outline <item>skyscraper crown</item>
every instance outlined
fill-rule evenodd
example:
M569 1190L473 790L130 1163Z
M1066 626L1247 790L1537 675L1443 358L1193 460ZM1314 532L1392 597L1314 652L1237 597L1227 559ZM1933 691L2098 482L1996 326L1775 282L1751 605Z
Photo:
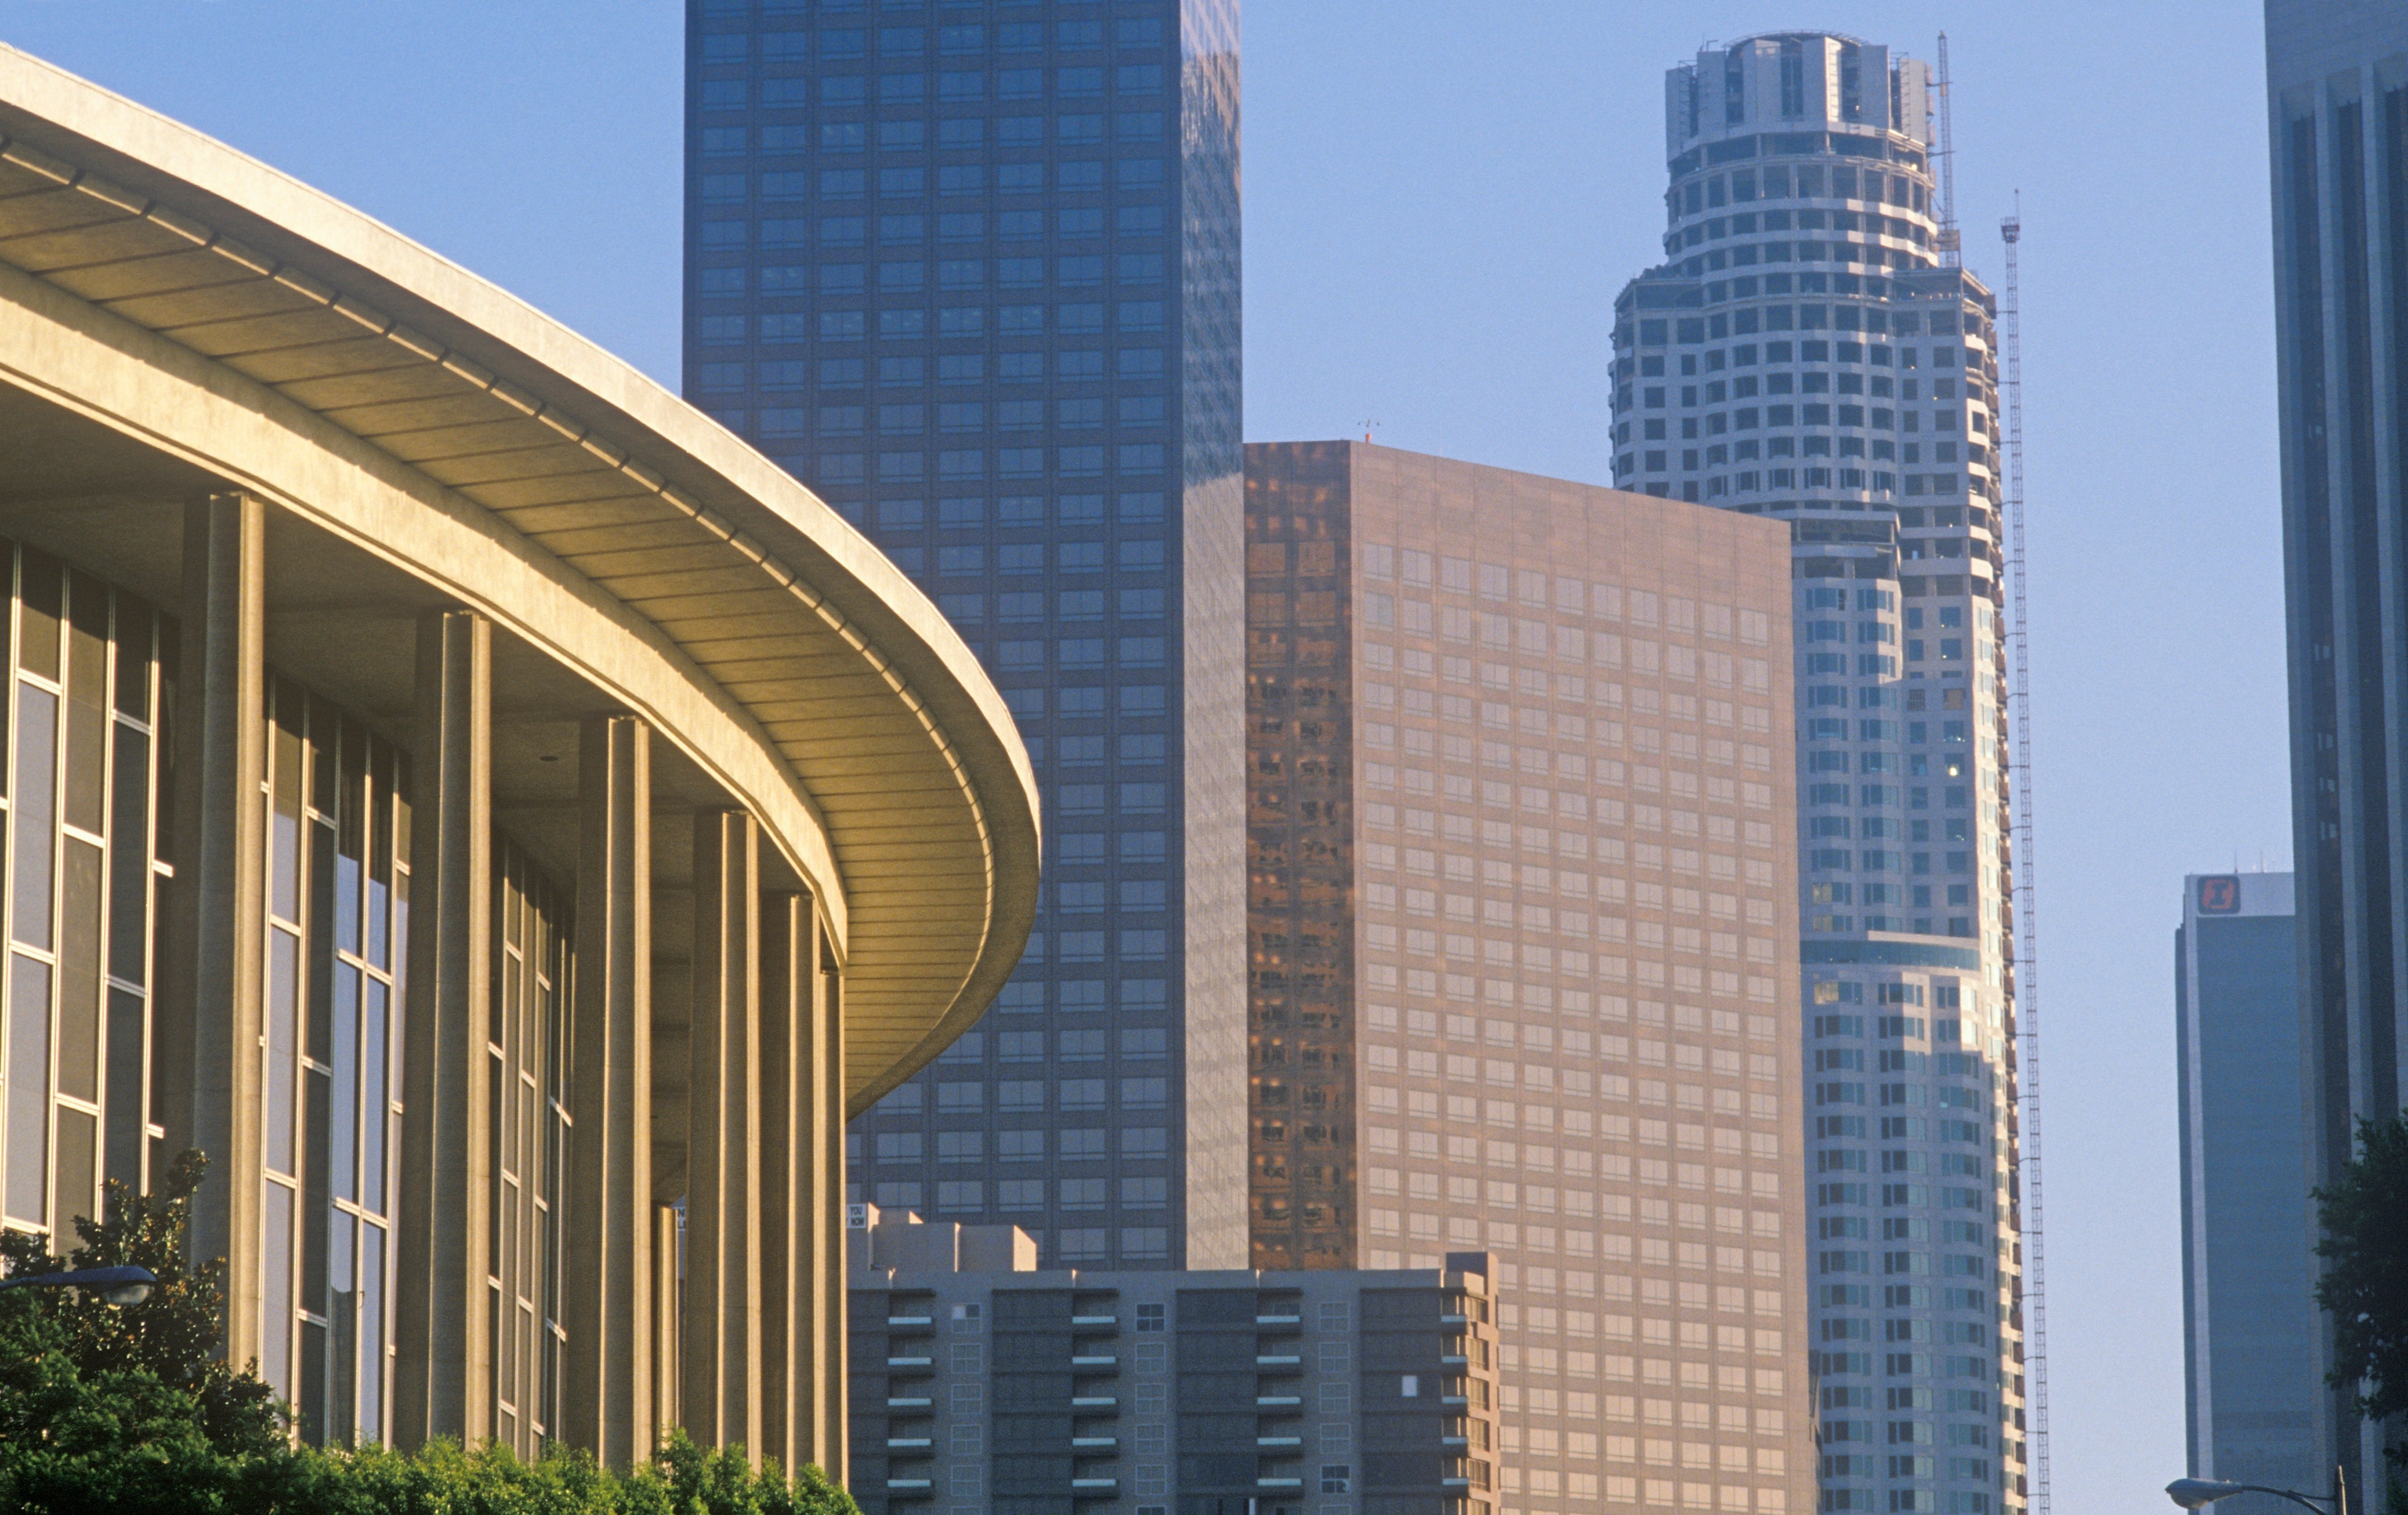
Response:
M1763 133L1834 129L1897 133L1919 144L1929 144L1932 89L1930 65L1914 58L1897 57L1885 46L1830 33L1776 33L1700 50L1695 62L1677 65L1667 74L1666 136L1668 161L1699 146Z

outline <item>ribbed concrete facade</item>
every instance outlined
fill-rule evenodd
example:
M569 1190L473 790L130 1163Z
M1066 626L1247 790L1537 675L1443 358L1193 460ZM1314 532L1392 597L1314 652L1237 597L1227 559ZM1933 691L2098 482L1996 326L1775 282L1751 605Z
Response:
M1033 915L1038 839L1033 780L1001 698L931 605L863 539L779 471L618 362L382 227L185 129L12 51L0 55L0 428L20 440L0 499L7 594L7 973L0 993L0 1221L64 1246L111 1180L144 1189L188 1146L208 1154L194 1247L228 1260L227 1355L257 1365L312 1443L566 1440L618 1465L648 1455L662 1429L843 1472L842 1122L957 1036L1007 978Z
M1539 1515L1627 1507L1799 1513L1813 1507L1813 1416L1807 1365L1791 771L1780 744L1790 721L1786 535L1777 526L1674 502L1351 443L1249 447L1249 825L1254 864L1253 1119L1255 1257L1261 1267L1418 1268L1475 1247L1495 1256L1501 1393L1497 1508Z

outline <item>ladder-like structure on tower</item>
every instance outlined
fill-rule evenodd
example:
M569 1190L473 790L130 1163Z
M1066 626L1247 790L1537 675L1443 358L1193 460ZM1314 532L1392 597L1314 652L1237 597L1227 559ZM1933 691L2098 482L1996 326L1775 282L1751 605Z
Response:
M2007 407L2006 497L2012 579L2011 638L2015 665L2010 693L2014 707L2014 881L2017 967L2015 1003L2021 1103L2021 1219L2028 1427L2025 1463L2031 1481L2027 1504L2031 1515L2049 1515L2050 1472L2042 1151L2041 1053L2031 721L2032 668L2028 639L2027 525L2023 458L2018 249L2021 230L2019 212L2000 222L2004 251L2004 298L2000 311L2004 345ZM1942 83L1942 130L1947 121Z

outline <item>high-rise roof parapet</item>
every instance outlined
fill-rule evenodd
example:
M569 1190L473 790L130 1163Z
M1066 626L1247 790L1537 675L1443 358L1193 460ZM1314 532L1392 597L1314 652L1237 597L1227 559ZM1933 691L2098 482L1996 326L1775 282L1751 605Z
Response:
M1666 90L1666 151L1670 161L1698 146L1769 131L1858 130L1870 133L1894 133L1927 147L1931 139L1933 83L1930 66L1919 59L1894 57L1887 47L1832 33L1791 32L1766 34L1700 50L1695 60L1668 70Z

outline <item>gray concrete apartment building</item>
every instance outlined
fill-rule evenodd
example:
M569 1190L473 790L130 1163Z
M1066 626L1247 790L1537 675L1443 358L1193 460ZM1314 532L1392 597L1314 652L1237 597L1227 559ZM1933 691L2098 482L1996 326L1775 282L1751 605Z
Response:
M2320 1321L2311 1294L2315 1273L2309 1101L2290 873L2195 875L2185 879L2182 921L2175 940L2188 1475L2313 1492L2329 1484L2331 1469L2318 1450L2315 1418L2320 1394L2313 1365ZM2243 1496L2268 1515L2281 1504L2265 1496Z
M1140 1515L1487 1515L1496 1508L1494 1269L1484 1253L1454 1253L1417 1272L1039 1269L1036 1241L1017 1227L925 1223L860 1207L851 1236L852 1491L868 1515L1054 1515L1131 1509Z
M1495 1258L1499 1388L1498 1508L1539 1515L1621 1507L1798 1515L1813 1508L1813 1408L1807 1365L1790 708L1787 534L1780 525L1686 504L1349 442L1247 448L1252 1234L1257 1268L1432 1269L1474 1248Z

